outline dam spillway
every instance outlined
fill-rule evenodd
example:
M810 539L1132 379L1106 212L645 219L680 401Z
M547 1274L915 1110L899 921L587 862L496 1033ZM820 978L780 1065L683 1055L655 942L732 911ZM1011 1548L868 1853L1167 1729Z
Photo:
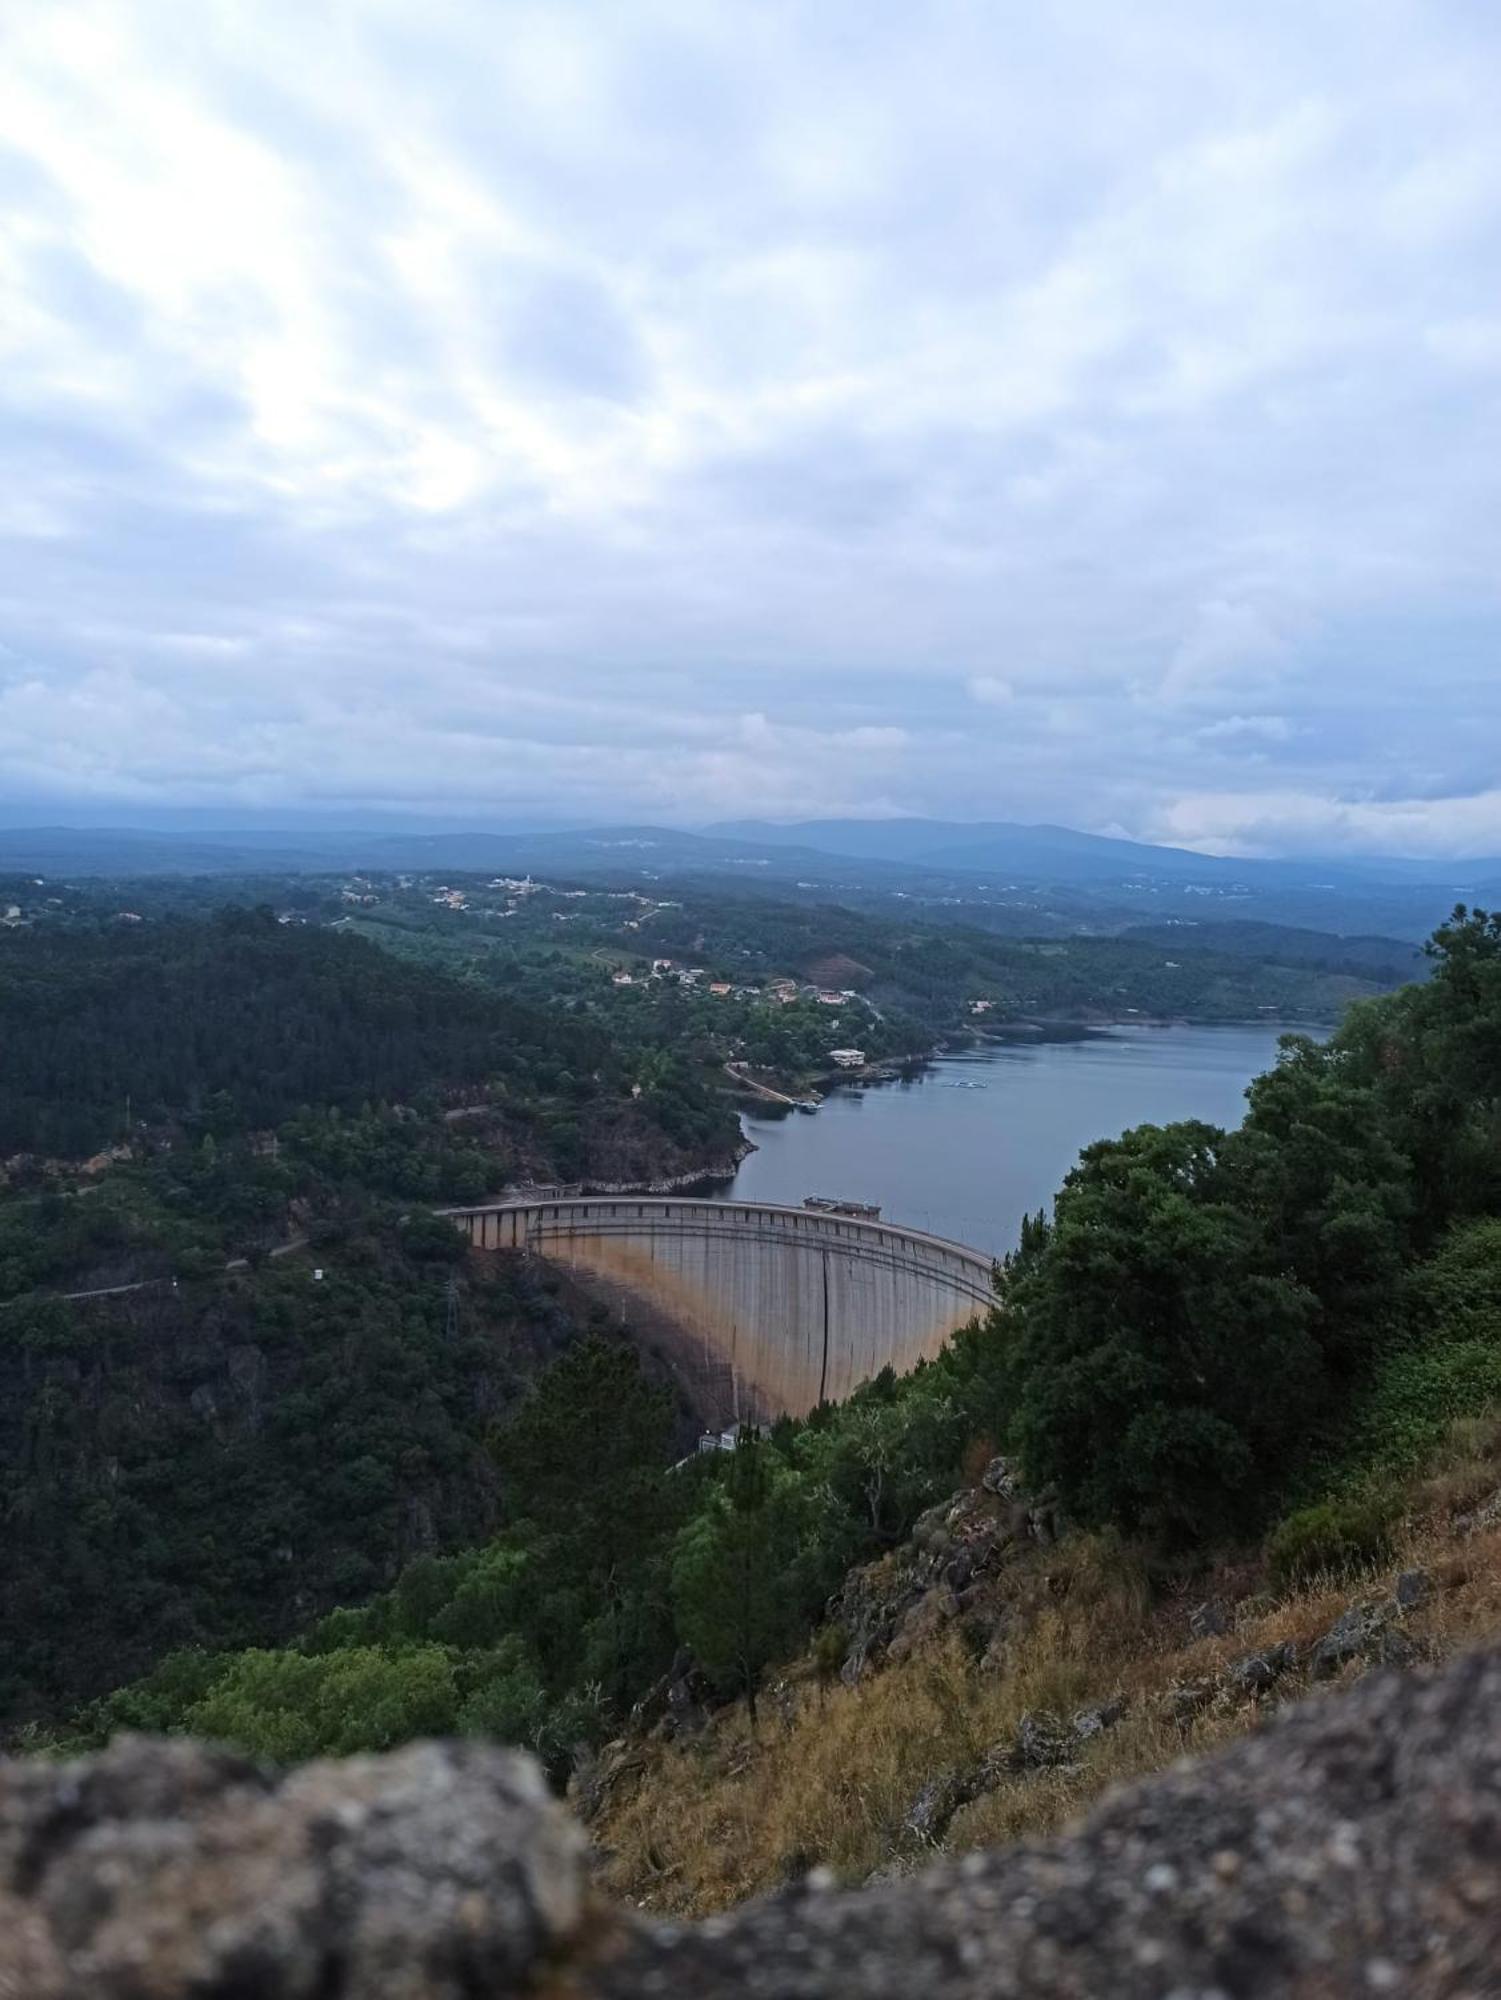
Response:
M475 1250L527 1252L557 1265L628 1312L633 1304L672 1332L677 1357L720 1371L729 1384L727 1415L760 1419L805 1414L822 1401L838 1401L889 1365L899 1373L936 1354L952 1334L994 1304L994 1263L983 1253L915 1230L795 1208L676 1198L582 1197L508 1202L442 1211L466 1232Z

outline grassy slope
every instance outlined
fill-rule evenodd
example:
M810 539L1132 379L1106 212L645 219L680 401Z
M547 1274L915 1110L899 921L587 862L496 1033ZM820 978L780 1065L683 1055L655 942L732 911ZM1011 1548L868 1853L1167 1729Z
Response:
M1453 1522L1501 1484L1500 1417L1461 1425L1435 1467L1413 1484L1390 1564L1355 1580L1326 1578L1276 1596L1258 1560L1154 1588L1137 1550L1095 1537L1071 1536L1052 1549L1031 1548L999 1574L995 1601L1022 1614L1002 1672L983 1669L952 1623L906 1660L845 1687L820 1688L811 1658L789 1665L753 1736L742 1704L726 1710L695 1740L633 1746L591 1829L608 1858L603 1880L610 1893L670 1914L702 1915L771 1889L813 1864L826 1864L853 1878L918 1861L930 1851L903 1834L902 1821L923 1787L946 1770L969 1767L1033 1710L1062 1714L1121 1693L1129 1702L1123 1722L1088 1745L1075 1766L1010 1777L956 1815L943 1846L952 1852L1048 1833L1088 1806L1108 1785L1152 1771L1253 1728L1265 1705L1221 1693L1185 1724L1174 1719L1172 1689L1213 1675L1241 1654L1291 1638L1302 1650L1328 1630L1353 1598L1388 1594L1396 1574L1419 1564L1429 1569L1438 1588L1404 1623L1423 1658L1440 1659L1501 1629L1501 1524L1463 1535ZM1233 1628L1222 1637L1192 1640L1188 1607L1211 1594L1233 1601ZM1311 1689L1301 1669L1262 1701L1304 1697Z

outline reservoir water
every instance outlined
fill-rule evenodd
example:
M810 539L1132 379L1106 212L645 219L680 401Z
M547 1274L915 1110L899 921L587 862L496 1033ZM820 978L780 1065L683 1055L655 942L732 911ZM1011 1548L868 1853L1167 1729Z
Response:
M1014 1247L1023 1214L1048 1205L1083 1145L1138 1124L1197 1118L1230 1127L1241 1121L1246 1083L1274 1062L1280 1027L1121 1027L1075 1042L996 1046L939 1058L910 1081L833 1089L816 1115L748 1109L743 1127L757 1147L721 1194L731 1200L799 1205L808 1194L880 1204L883 1218L1001 1254Z

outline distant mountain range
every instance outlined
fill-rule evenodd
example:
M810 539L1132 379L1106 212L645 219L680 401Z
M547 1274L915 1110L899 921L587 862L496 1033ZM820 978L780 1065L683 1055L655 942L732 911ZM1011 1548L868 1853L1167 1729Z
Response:
M329 870L414 871L536 868L638 874L644 870L767 866L784 876L809 861L828 863L830 855L782 843L746 843L674 829L627 826L527 833L445 832L231 830L184 833L122 829L51 827L0 830L0 870L126 878L149 874L285 873Z
M1438 883L1457 886L1501 885L1501 858L1434 861L1395 857L1248 859L1209 856L1190 850L1092 834L1060 826L999 821L970 823L922 819L828 820L783 824L753 821L723 822L702 829L707 836L744 844L789 846L852 857L971 872L1010 872L1022 880L1091 883L1139 875L1142 879L1328 887L1344 883Z
M1501 905L1501 858L1417 862L1408 858L1232 859L1084 833L1059 826L907 819L810 821L788 826L742 820L694 831L637 825L523 833L282 830L174 832L56 827L0 830L0 873L128 878L164 874L260 876L332 871L537 873L578 878L640 881L691 877L757 891L881 908L902 900L923 913L1014 934L1122 931L1144 923L1195 928L1249 922L1408 941L1423 938L1458 900Z

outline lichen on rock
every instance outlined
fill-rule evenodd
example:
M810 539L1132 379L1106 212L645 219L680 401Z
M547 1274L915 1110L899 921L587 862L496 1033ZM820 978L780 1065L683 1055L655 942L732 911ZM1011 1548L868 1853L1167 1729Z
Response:
M73 1764L13 1763L0 1766L0 2000L158 2000L259 1995L296 2000L379 1994L383 2000L459 2000L524 1991L535 1972L579 1938L587 1907L586 1840L550 1798L532 1759L478 1745L421 1743L386 1756L314 1763L282 1775L228 1752L184 1742L125 1737L96 1758Z

